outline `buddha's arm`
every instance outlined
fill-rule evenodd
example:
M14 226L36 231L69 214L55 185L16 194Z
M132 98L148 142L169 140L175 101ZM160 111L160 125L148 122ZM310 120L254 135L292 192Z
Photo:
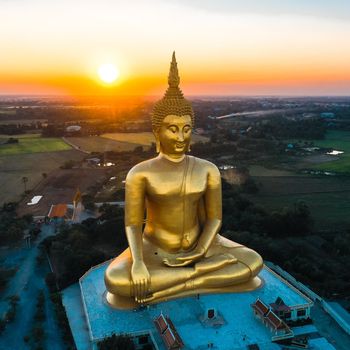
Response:
M183 254L176 259L178 263L171 264L171 266L185 266L192 263L194 261L199 259L204 256L213 241L221 226L222 220L222 204L221 181L220 173L215 165L210 165L208 170L207 187L205 195L206 220L202 231L195 248L190 252Z
M221 178L219 170L216 166L212 165L209 169L208 176L207 189L205 195L206 221L202 232L200 237L198 241L197 247L204 251L204 255L209 248L219 230L221 226L222 220L222 201L221 182Z
M143 259L142 226L144 218L145 186L145 180L142 172L138 172L131 170L128 175L126 180L125 217L125 229L133 262L131 270L131 274L133 285L133 293L137 301L142 301L142 299L146 297L149 287L150 281L150 276Z

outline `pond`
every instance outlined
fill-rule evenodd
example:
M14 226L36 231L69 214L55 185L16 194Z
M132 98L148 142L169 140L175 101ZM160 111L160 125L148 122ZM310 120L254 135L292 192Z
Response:
M344 151L334 150L331 151L326 153L326 154L331 155L339 155L344 153Z

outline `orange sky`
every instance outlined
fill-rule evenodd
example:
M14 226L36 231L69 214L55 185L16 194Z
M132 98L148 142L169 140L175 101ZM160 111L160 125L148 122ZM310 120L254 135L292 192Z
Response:
M127 2L115 0L62 0L58 2L47 0L13 0L0 3L0 9L2 14L0 44L0 94L114 94L129 95L158 94L164 91L172 50L176 50L183 92L188 95L246 95L276 94L281 95L346 95L350 94L350 7L343 1L286 0L282 3L275 0L249 1L224 0L213 3L207 0L187 2L180 0L131 0ZM120 71L120 79L113 85L102 84L97 74L98 66L104 63L114 63Z

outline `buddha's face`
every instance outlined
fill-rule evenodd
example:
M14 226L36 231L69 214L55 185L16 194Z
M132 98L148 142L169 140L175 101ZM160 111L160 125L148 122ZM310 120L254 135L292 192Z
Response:
M156 136L159 139L161 152L171 157L178 157L183 155L189 148L191 137L192 125L191 116L187 115L182 116L174 115L167 115L164 119L160 128Z

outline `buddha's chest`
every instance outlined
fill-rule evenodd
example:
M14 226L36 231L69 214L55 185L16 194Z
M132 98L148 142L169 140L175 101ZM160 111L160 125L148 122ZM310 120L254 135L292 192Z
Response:
M207 186L207 173L202 171L194 169L191 171L165 171L161 174L153 174L147 179L146 190L148 198L154 198L174 200L177 198L185 196L194 198L195 199L203 195Z

